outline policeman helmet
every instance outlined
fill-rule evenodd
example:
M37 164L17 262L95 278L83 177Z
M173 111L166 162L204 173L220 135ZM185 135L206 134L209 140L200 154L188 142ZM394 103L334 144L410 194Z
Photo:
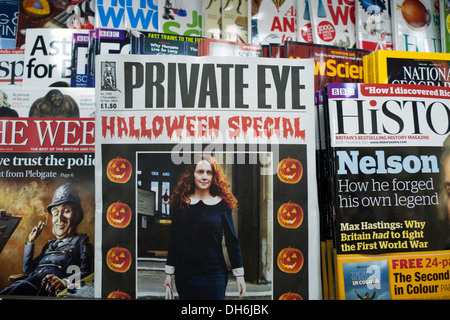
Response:
M56 190L53 196L51 204L47 206L47 210L51 215L51 209L55 206L60 205L66 203L70 203L75 204L78 208L79 219L78 220L78 224L83 220L84 214L82 209L81 204L80 198L77 190L70 184L66 183L66 184L59 186Z

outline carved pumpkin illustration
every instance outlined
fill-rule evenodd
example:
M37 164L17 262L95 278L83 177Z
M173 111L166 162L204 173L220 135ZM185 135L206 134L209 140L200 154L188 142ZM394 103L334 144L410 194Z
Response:
M116 299L120 300L123 299L127 300L132 298L128 295L128 294L124 292L119 289L118 290L111 292L107 297L107 299Z
M279 297L279 300L303 300L303 298L298 294L291 291L288 292L283 294Z
M131 208L126 204L121 202L122 201L119 201L112 204L108 207L107 212L106 214L108 223L112 226L118 228L124 228L128 226L130 222L132 214Z
M277 213L277 218L280 225L286 228L293 229L298 228L301 224L303 220L303 210L300 205L299 205L290 201L287 203L285 203L280 206Z
M108 267L113 271L121 273L127 272L130 266L131 266L132 258L131 253L127 249L117 246L118 247L111 248L107 253L106 258Z
M279 162L277 170L277 174L279 178L282 182L293 184L299 182L302 176L303 170L302 165L299 160L290 157L283 159Z
M282 249L278 255L277 260L277 264L280 270L286 273L296 273L300 271L303 265L304 260L302 252L298 249L290 247Z
M126 183L130 179L132 172L132 167L130 162L126 159L125 159L118 157L119 158L112 159L108 164L106 169L108 178L113 182L120 183Z

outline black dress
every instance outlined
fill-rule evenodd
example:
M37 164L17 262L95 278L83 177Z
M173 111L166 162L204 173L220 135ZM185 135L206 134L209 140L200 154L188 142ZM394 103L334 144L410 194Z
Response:
M213 205L206 204L201 200L183 210L174 208L172 231L168 254L167 265L175 267L175 283L180 299L197 299L220 300L224 299L228 278L228 272L222 248L222 240L224 236L231 265L233 269L242 268L242 262L239 242L233 224L232 213L223 200Z

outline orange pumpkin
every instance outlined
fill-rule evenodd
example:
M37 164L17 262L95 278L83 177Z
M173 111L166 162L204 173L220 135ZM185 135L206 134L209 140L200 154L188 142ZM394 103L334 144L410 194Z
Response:
M112 159L108 164L106 170L108 178L113 182L120 183L127 183L130 178L132 174L132 166L130 162L126 159L125 159L118 157L119 158Z
M128 226L131 220L132 213L131 208L126 204L119 201L112 204L108 207L107 212L106 214L108 223L112 226L118 228L124 228Z
M283 294L279 297L279 300L303 300L303 298L298 294L291 291L288 292Z
M113 248L112 248L107 252L106 257L108 267L113 271L117 272L122 273L126 272L130 268L132 260L132 257L130 251L124 248L118 246Z
M299 182L301 178L303 173L303 169L302 165L299 160L289 157L284 159L279 162L277 170L277 174L279 178L282 182L293 184Z
M132 298L127 294L128 293L122 292L119 288L118 290L111 292L107 297L107 299L119 299L117 300L123 299L127 300Z
M280 251L277 258L277 264L280 270L286 273L296 273L300 271L303 265L304 260L302 252L298 249L290 247L285 248Z
M293 229L298 228L301 224L303 220L303 211L300 205L299 205L290 201L287 203L285 203L280 206L277 213L277 218L280 225L286 228Z

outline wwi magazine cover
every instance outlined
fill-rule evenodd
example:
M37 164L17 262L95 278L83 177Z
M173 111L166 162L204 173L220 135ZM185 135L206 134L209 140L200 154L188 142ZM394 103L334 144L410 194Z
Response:
M449 297L449 241L450 229L448 209L448 154L449 112L448 99L450 92L448 88L433 86L382 84L331 84L327 86L326 113L329 117L330 141L330 156L333 184L334 230L338 269L338 282L354 275L354 271L346 273L346 264L372 261L371 265L380 264L383 259L388 263L387 268L380 265L367 274L375 276L376 282L366 283L370 298L376 288L375 298L381 299L388 290L391 299L441 299ZM389 282L381 281L387 271ZM347 299L348 295L341 292L339 297Z
M147 1L126 1L104 0L97 0L95 3L95 28L120 29L124 29L131 30L135 29L143 31L152 31L157 32L159 24L158 21L158 1L151 0Z
M96 62L97 76L96 193L96 235L99 239L96 249L96 297L121 296L133 299L165 299L166 293L176 299L205 299L213 300L245 298L266 299L320 299L319 226L316 200L313 81L309 75L313 72L312 60L286 60L282 62L269 59L236 57L141 56L99 55ZM222 244L222 231L226 240Z

